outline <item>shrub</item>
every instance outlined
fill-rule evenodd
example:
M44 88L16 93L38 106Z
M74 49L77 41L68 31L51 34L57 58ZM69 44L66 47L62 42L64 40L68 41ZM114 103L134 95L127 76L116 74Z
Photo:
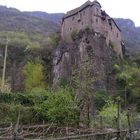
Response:
M93 30L89 27L86 27L85 30L88 34L89 33Z
M104 90L99 90L101 91L97 91L95 95L95 104L96 108L98 111L102 109L102 107L106 104L106 100L108 100L108 96L106 91Z
M77 36L77 32L75 31L74 30L71 34L71 38L73 42L75 40Z
M118 108L116 103L114 103L110 100L108 100L105 105L101 111L99 111L99 117L100 115L103 119L104 126L112 128L116 128L117 126L117 114ZM121 120L121 127L123 127L123 128L127 126L127 119L126 112L121 112L120 116Z
M38 108L41 112L42 115L45 120L48 120L48 122L51 122L59 124L73 124L77 123L78 119L78 109L74 101L74 99L71 93L71 91L66 88L61 88L54 92L50 92L48 95L48 99L41 104L40 108Z
M109 45L111 48L115 48L115 44L111 41L110 40Z
M44 78L45 79L44 73L44 69L42 64L40 63L33 63L32 61L28 61L23 71L25 76L25 87L26 91L30 91L34 89L32 88L45 88Z
M113 70L115 73L119 73L121 70L119 65L118 64L114 64L113 66Z

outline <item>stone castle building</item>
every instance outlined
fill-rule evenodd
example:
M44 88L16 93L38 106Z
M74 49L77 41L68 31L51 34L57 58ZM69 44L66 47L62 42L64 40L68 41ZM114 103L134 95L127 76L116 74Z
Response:
M119 56L120 55L122 58L122 54L121 37L121 31L115 22L106 12L101 9L101 7L100 3L96 0L92 1L94 2L88 1L81 6L77 8L66 13L62 20L62 24L61 33L62 39L68 42L72 41L71 36L73 32L77 32L77 33L81 30L83 30L87 28L92 29L98 34L95 35L99 35L99 34L103 35L106 39L107 44L111 43L112 46Z

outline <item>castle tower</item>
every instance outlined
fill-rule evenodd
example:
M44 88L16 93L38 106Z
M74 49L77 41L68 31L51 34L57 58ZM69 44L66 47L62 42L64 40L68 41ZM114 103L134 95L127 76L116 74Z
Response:
M96 14L94 15L100 15L101 7L100 3L96 0L95 0L91 3L93 3L94 11L92 11Z
M91 13L92 17L91 15L91 21L92 23L91 24L93 29L98 32L102 32L100 31L101 27L101 17L100 19L101 15L101 7L100 3L96 0L95 0L92 2Z

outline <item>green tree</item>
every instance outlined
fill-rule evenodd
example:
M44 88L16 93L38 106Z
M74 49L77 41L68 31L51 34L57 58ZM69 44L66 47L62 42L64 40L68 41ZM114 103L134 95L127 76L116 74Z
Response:
M77 98L77 103L80 109L80 125L86 127L90 125L91 118L94 113L95 109L94 106L95 108L94 95L95 97L94 90L94 83L97 79L98 76L97 75L95 76L93 69L94 65L93 61L88 56L84 56L84 57L81 62L79 67L81 68L73 70L73 76L72 81L71 83L74 88L75 90L76 88Z
M98 112L99 114L99 116L101 116L103 120L104 126L109 127L113 127L111 128L117 127L117 116L118 118L117 114L118 108L117 104L112 101L113 100L108 100L105 105L102 109L102 110ZM121 112L120 116L121 126L122 127L126 127L127 125L127 119L126 112Z
M45 88L46 86L44 80L45 76L44 75L44 69L42 64L40 63L35 63L31 61L28 61L23 71L25 76L25 87L26 91L30 91L35 88Z
M67 88L60 88L53 92L48 93L48 97L46 101L45 101L41 104L40 109L42 115L45 120L48 120L48 122L60 124L74 124L78 121L78 117L79 113L77 106L74 100L74 96L72 95L72 91L71 91Z

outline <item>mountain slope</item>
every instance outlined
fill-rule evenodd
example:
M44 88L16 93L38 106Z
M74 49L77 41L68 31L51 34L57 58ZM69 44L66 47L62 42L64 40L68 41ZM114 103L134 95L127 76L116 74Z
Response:
M32 12L25 12L23 13L27 14L31 16L38 17L42 19L46 19L53 22L58 23L60 23L61 20L64 15L64 13L57 13L51 14L44 12L39 11L36 11Z
M126 48L128 52L132 54L139 53L140 53L140 27L136 27L134 22L132 20L128 19L125 19L119 18L114 20L116 21L116 22L122 31L122 37L126 44Z
M46 19L44 19L32 16L19 11L19 10L13 8L9 8L2 6L0 6L0 31L10 31L27 32L29 34L39 33L40 34L45 34L47 32L54 32L58 30L59 28L59 26L53 22Z

